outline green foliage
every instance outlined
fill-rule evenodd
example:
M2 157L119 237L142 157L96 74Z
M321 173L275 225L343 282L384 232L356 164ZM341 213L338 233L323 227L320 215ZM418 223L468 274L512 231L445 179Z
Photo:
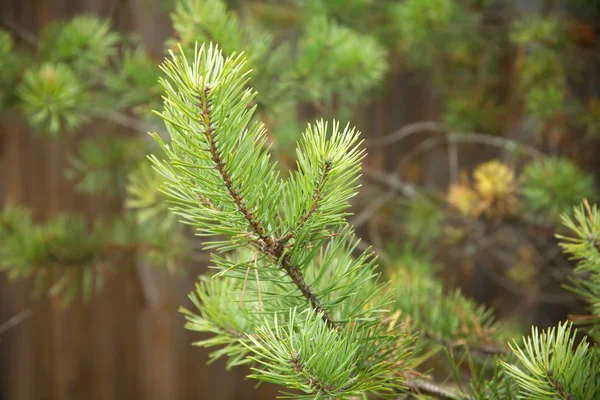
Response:
M223 291L220 285L228 281L199 286L195 303L199 313L186 312L191 329L216 333L223 337L200 344L205 345L226 344L225 350L212 356L229 355L229 366L239 364L244 353L240 346L248 348L256 364L254 377L305 391L313 397L369 392L391 393L401 381L389 373L391 367L407 355L407 346L395 347L402 341L397 333L383 334L380 327L389 295L385 294L384 285L377 283L373 256L366 251L356 258L352 256L357 243L344 218L348 200L355 192L362 154L357 148L357 133L349 128L340 131L337 123L330 134L324 122L308 128L298 150L298 168L288 181L282 181L263 146L265 133L262 123L250 123L255 107L249 107L255 93L246 87L248 79L240 56L223 57L213 45L197 49L191 63L183 55L174 55L161 66L166 75L161 84L166 92L162 114L171 139L168 143L153 134L168 156L166 162L152 156L155 167L166 179L164 190L174 204L173 210L203 236L220 235L220 240L206 242L206 247L222 252L247 247L254 254L250 257L230 258L214 255L212 260L220 275L235 278L237 289ZM231 332L239 327L225 325L232 317L231 292L239 291L258 303L259 312L265 315L264 323L251 331L242 331L253 343L235 342ZM246 288L249 270L254 268L257 282L256 290ZM343 370L329 363L325 353L342 362ZM226 296L230 300L208 298L209 294ZM258 281L264 285L260 294Z
M81 215L71 214L60 214L43 223L38 223L33 220L29 210L11 207L4 207L0 216L0 270L6 270L11 279L33 278L36 295L46 293L52 297L56 297L64 305L70 304L76 296L81 295L84 300L89 300L93 294L102 290L106 277L110 272L110 259L115 254L123 254L142 249L141 256L151 262L172 264L190 250L181 231L177 232L160 230L155 222L139 225L133 216L126 215L111 226L98 221L91 226Z
M545 400L551 398L574 399L592 399L600 397L600 381L598 377L600 373L600 361L598 352L590 346L585 338L575 347L575 332L571 332L571 324L565 323L540 333L537 328L532 328L532 335L524 340L523 346L515 342L510 346L522 365L503 363L507 373L516 379L519 385L519 398L525 398L533 400Z
M333 93L338 94L343 101L352 104L362 102L362 96L380 82L388 67L386 60L386 50L381 46L370 36L360 34L324 18L315 18L306 23L304 34L298 44L298 58L295 64L295 71L308 99L314 101L321 99L331 102Z
M584 198L596 198L596 190L593 177L583 171L567 158L549 157L534 161L528 165L523 172L523 181L521 191L523 197L524 211L531 213L542 221L552 223L557 222L561 213L569 211L575 203Z
M401 208L400 213L404 221L404 227L408 240L423 249L427 248L440 238L443 233L443 225L447 217L445 212L439 204L422 194L418 194L415 198L403 201L401 201Z
M263 148L266 140L264 127L259 122L248 125L255 108L246 108L255 94L243 88L248 78L242 71L241 58L230 58L225 61L212 48L210 52L196 52L196 57L192 71L185 58L173 56L173 61L166 61L161 67L168 77L160 81L166 92L163 112L158 115L164 119L172 141L167 144L156 134L152 135L163 148L170 159L170 163L161 162L153 155L152 160L157 169L166 178L165 191L171 195L176 205L174 211L188 221L197 224L198 232L204 236L225 235L231 237L228 247L232 248L247 245L251 239L238 236L247 229L248 218L255 226L262 225L269 218L273 218L282 194L277 182L278 174L269 160L270 156ZM227 171L220 171L213 167L216 159L229 166ZM236 187L222 183L225 176L237 178ZM242 205L247 210L252 210L252 217L241 216L239 209ZM213 97L227 99L229 107L212 100ZM260 232L261 238L271 233L264 228ZM244 204L240 201L239 196L244 196ZM190 131L203 134L190 135ZM206 70L199 69L206 64Z
M7 269L12 279L27 277L33 277L37 293L45 292L58 297L64 305L69 304L79 292L86 300L96 291L101 289L104 281L102 277L103 271L106 267L101 259L107 245L106 231L102 225L96 224L91 233L85 220L79 216L60 215L44 224L36 224L27 210L16 208L4 208L0 217L0 269Z
M235 13L229 12L227 9L226 3L220 0L210 0L206 1L194 0L184 0L177 3L175 10L171 15L173 26L177 34L177 42L173 43L171 47L177 43L181 44L182 48L189 49L197 42L203 43L213 41L219 43L225 51L229 54L240 49L248 49L249 54L253 52L246 45L249 38L245 33Z
M495 346L496 324L491 310L474 302L461 294L460 289L445 293L442 282L435 278L435 266L427 257L406 248L391 262L396 267L391 271L392 281L396 290L395 309L400 310L402 316L407 319L408 329L419 334L432 345L452 348L465 345L470 346Z
M148 146L138 139L130 139L115 137L103 136L99 140L87 139L80 145L78 153L70 157L70 167L66 172L66 177L77 181L77 189L82 192L92 194L98 194L105 193L111 196L116 196L123 193L127 182L127 174L133 167L137 165L147 152Z
M560 244L564 251L569 254L577 261L576 275L571 281L571 285L567 287L572 290L584 299L590 305L591 318L584 320L589 326L591 335L596 338L600 338L600 302L600 216L596 204L591 208L585 200L584 205L574 208L573 217L563 214L562 219L563 223L575 236L556 235L561 240Z
M456 9L453 5L451 0L428 0L424 1L414 0L407 0L393 7L394 17L400 34L401 44L409 62L413 65L429 67L433 65L438 56L435 44L441 44L442 38L450 32L449 28L452 24Z
M473 400L514 400L518 391L518 387L517 383L512 377L507 374L501 364L502 356L497 356L491 360L491 373L483 367L480 374L472 374L473 378L471 382L470 389ZM491 376L486 379L490 374Z
M318 0L297 0L297 3L305 9L307 15L327 15L340 20L345 24L352 24L363 23L365 18L373 13L373 9L377 8L382 3L386 3L386 1L370 0L331 0L326 2Z
M563 47L567 44L566 27L564 21L557 17L540 17L526 14L520 19L516 21L511 33L510 37L513 42L520 45L542 45L554 47Z
M556 115L563 110L564 96L564 91L555 86L546 86L544 87L537 87L533 88L527 93L527 97L526 99L529 111L534 114L542 118L550 118Z
M143 225L152 221L160 224L162 230L169 231L174 227L177 221L174 214L168 211L168 205L166 202L166 197L159 190L164 183L164 178L152 168L149 163L142 163L128 174L127 195L125 202L125 207L134 211L138 222Z
M14 50L9 36L0 35L0 55L4 54L1 65L5 72L0 80L0 100L21 109L36 133L57 138L91 120L106 120L133 129L144 129L141 122L120 112L132 111L147 118L160 89L157 83L158 67L137 44L132 49L128 39L111 30L110 22L96 17L84 15L75 17L71 20L51 23L43 28L39 40L35 42L35 52ZM37 65L31 61L36 59L40 61ZM21 63L26 67L19 70Z
M111 57L115 55L117 50L116 46L119 41L119 35L111 30L110 23L93 16L81 15L73 18L67 22L59 22L48 25L42 33L40 46L43 59L53 63L64 63L70 65L76 72L102 72L97 69L107 66Z
M310 309L299 312L295 309L290 309L288 318L280 318L276 313L272 321L265 319L264 323L256 329L256 335L249 336L252 345L245 344L254 355L249 357L261 367L252 369L256 372L249 377L264 381L276 383L285 382L288 388L300 390L304 395L284 392L282 398L344 398L365 393L372 393L381 397L392 398L396 396L392 391L401 387L390 377L388 360L382 359L380 352L401 352L408 355L409 347L396 339L389 343L398 347L387 349L379 343L389 341L380 328L374 327L368 330L362 329L356 325L342 331L330 329L319 315Z
M11 35L7 32L1 29L0 30L0 70L3 72L0 75L0 112L13 101L11 93L11 90L15 83L17 77L19 65L19 60L15 53L14 44Z
M142 223L140 223L139 218L134 211L129 213L125 213L113 222L111 233L112 247L117 250L138 253L140 261L161 266L166 265L170 273L175 272L178 264L186 254L190 254L191 250L190 242L185 230L178 227L166 225L159 219Z
M246 333L254 332L258 323L258 302L245 300L244 307L233 307L241 296L241 290L238 279L229 278L210 277L202 276L196 286L196 290L189 295L196 310L192 311L185 308L180 309L187 321L185 327L190 330L198 332L209 333L215 335L203 340L195 342L196 346L207 347L222 346L217 350L209 354L210 364L223 356L227 357L227 369L251 362L246 356L251 351L242 344L251 342ZM249 280L247 290L256 290L253 280ZM269 283L262 281L262 285Z
M170 16L177 36L166 43L175 51L176 44L181 46L188 55L192 55L195 43L212 42L218 43L227 56L243 49L247 62L244 66L245 70L255 70L255 83L260 91L267 95L264 100L273 100L269 103L272 107L284 87L277 87L281 84L281 76L286 60L290 56L289 51L284 45L274 49L272 36L250 21L246 21L242 24L235 12L228 10L225 2L221 0L184 0L177 3L175 10Z
M554 17L534 17L526 15L515 23L510 38L512 42L520 46L525 50L521 64L521 77L528 111L533 115L543 120L552 118L564 112L567 93L567 68L560 59L564 59L569 42L565 20Z
M159 71L155 62L149 58L145 51L141 47L134 50L126 50L121 60L119 66L115 71L109 70L106 77L105 83L108 90L113 93L116 99L116 107L121 108L136 106L136 112L141 115L146 115L151 106L154 105L156 96L160 93L160 88L157 82L158 81Z
M21 107L28 117L31 124L38 130L56 138L63 130L72 130L78 127L86 120L86 116L82 112L82 103L86 101L86 90L78 76L65 64L48 64L43 64L36 70L28 70L17 90L18 96L22 102Z
M371 35L363 35L326 17L321 13L310 13L302 23L297 26L297 35L291 40L278 40L271 34L263 30L256 21L247 19L242 22L233 11L228 10L223 0L200 1L191 0L180 2L171 16L177 36L168 42L171 48L179 42L187 55L191 55L193 43L213 41L218 43L227 56L242 48L246 59L245 70L253 70L253 85L261 95L256 101L261 114L266 113L274 125L273 130L284 143L296 140L298 136L294 126L297 122L295 105L300 102L311 104L320 109L337 107L337 113L344 118L360 103L364 102L364 96L380 84L387 69L386 50Z
M203 277L190 297L194 306L184 311L188 329L212 335L194 344L215 348L210 361L225 357L228 368L250 363L253 378L286 386L283 396L322 398L376 395L398 397L405 386L417 396L433 395L412 368L440 367L434 356L445 351L458 389L444 392L446 397L483 399L546 398L549 392L563 398L597 395L597 386L583 382L598 375L598 351L584 342L576 350L566 325L513 345L518 362L505 355L503 332L489 310L455 290L444 290L433 261L451 213L420 193L404 207L402 229L410 244L389 252L392 290L380 279L373 253L362 250L346 220L350 200L356 193L363 156L357 132L344 123L362 118L358 105L366 104L388 76L396 76L402 63L417 69L431 85L445 130L503 132L513 127L510 111L523 118L535 117L548 132L585 132L592 137L598 130L600 113L596 98L577 99L570 87L586 57L579 57L566 17L523 18L508 29L498 21L498 5L491 1L300 0L295 2L236 2L235 8L222 0L178 0L171 15L175 36L165 44L179 53L162 65L163 79L155 62L133 41L110 30L110 22L86 15L45 27L33 51L21 51L6 32L0 31L0 105L19 107L36 131L56 138L90 120L112 134L85 140L71 160L67 176L77 181L77 189L92 194L107 193L125 197L126 212L110 224L89 224L79 216L64 215L39 224L25 211L6 207L0 219L0 265L14 278L33 277L40 289L67 302L79 293L86 298L101 287L113 256L136 253L136 259L171 268L193 249L179 218L207 239L204 247L213 249L214 276ZM553 223L579 199L596 195L593 179L563 157L537 160L524 169L521 211L535 223ZM579 261L570 288L586 300L595 316L583 317L596 340L599 290L598 218L596 207L562 218L575 237L561 237L564 250ZM465 185L463 194L475 194L467 211L469 225L500 223L504 214L480 211L498 208L518 220L516 198L518 184L509 167L510 175L505 198L499 197L503 174L488 174L484 185L476 179L475 192ZM141 159L151 146L139 138L120 139L111 133L115 125L142 132L157 121L147 118L164 90L161 117L167 128L152 135L166 153L165 160L152 156L152 166ZM272 142L285 166L295 166L283 180L268 147ZM345 122L304 124L316 114ZM503 139L474 134L481 142L503 147ZM507 67L522 84L509 86L502 78ZM299 137L297 156L281 157ZM212 45L198 50L196 42L218 42L223 54ZM472 381L467 388L462 374L465 361Z
M413 69L428 72L435 85L436 91L441 95L443 112L441 118L450 129L462 131L470 131L481 129L487 132L496 131L503 111L496 97L499 87L498 73L502 55L503 37L504 33L495 25L486 23L487 12L491 5L485 2L475 5L470 2L458 2L450 0L407 0L390 6L390 10L392 30L399 36L397 43L400 57Z

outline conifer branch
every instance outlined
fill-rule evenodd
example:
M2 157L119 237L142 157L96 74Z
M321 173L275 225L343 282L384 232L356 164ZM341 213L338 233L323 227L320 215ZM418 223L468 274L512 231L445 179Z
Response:
M303 295L310 303L312 308L317 312L321 313L321 317L328 327L332 329L336 327L335 323L331 320L327 311L322 307L320 302L310 287L306 282L303 275L298 266L292 264L288 255L282 257L280 256L281 261L280 265L286 272ZM282 252L283 248L279 246L277 252Z
M151 155L155 168L165 179L162 190L171 198L174 212L196 228L198 235L220 238L204 244L227 256L212 255L215 265L221 271L215 280L199 285L191 298L199 314L185 310L188 329L212 333L215 337L195 343L203 347L226 346L210 355L212 360L227 355L229 367L253 361L260 366L251 377L279 383L314 395L344 397L364 392L389 395L400 388L400 377L390 374L391 367L410 352L412 341L396 333L381 335L377 327L392 296L384 284L378 282L374 257L367 251L356 257L352 254L358 244L346 220L349 199L356 194L364 151L359 148L359 133L348 126L341 130L335 121L332 132L323 120L307 127L299 146L296 173L283 182L269 157L264 126L258 122L249 125L257 106L248 108L256 93L249 87L242 56L225 57L213 45L195 50L193 63L189 64L183 52L160 66L167 78L159 80L165 91L163 112L157 114L165 121L170 140L166 142L157 134L152 135L169 157L164 162ZM249 255L248 248L267 262L261 270L260 284L264 284L262 304L259 283L251 289L258 297L258 307L236 308L230 294L245 294ZM301 349L303 358L290 363L292 349ZM262 324L256 317L258 313L268 316Z
M264 226L246 205L244 199L235 188L225 163L221 156L214 137L215 127L211 120L212 103L209 99L210 85L204 85L204 96L197 95L197 105L200 109L200 122L204 128L203 134L208 142L211 159L220 175L229 194L237 206L239 211L250 225L253 231L258 237L266 246L259 246L259 250L266 255L272 255L286 272L303 295L309 302L314 310L321 313L323 321L331 328L336 327L329 317L328 311L321 307L319 300L306 282L299 268L291 263L289 256L284 256L283 246L293 235L286 235L283 239L277 240L268 235ZM299 225L303 224L314 212L318 206L322 191L331 165L330 161L326 161L321 179L315 190L313 205L308 212L301 220Z
M328 395L335 394L333 387L327 384L322 382L319 378L311 374L306 368L298 353L294 351L292 356L290 359L290 363L292 366L294 371L301 375L306 376L308 380L311 387L315 390L317 394L323 394Z
M204 90L204 96L197 96L198 103L197 105L200 109L201 113L200 118L200 123L204 125L204 129L203 133L209 145L209 151L213 162L223 181L228 192L234 201L240 212L248 222L256 235L268 245L272 247L274 243L273 239L268 235L263 225L246 205L243 198L234 187L231 177L221 156L217 147L214 137L214 133L215 127L211 120L212 103L208 100L210 89L210 85L205 85Z
M548 368L546 372L548 378L550 382L553 389L557 391L561 398L568 400L574 400L574 396L568 393L567 393L558 378L556 378L553 372L552 368Z
M291 229L283 236L278 241L284 246L291 238L295 236L295 231L299 229L307 222L317 209L320 203L322 197L322 193L328 177L331 166L331 160L326 160L324 164L323 171L318 183L315 188L314 193L312 197L313 202L310 208L306 214L300 218L299 222L295 228Z

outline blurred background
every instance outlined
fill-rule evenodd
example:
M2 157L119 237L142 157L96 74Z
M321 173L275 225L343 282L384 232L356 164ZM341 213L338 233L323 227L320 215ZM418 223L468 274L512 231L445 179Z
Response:
M585 198L597 200L600 140L600 2L588 0L422 0L305 0L204 0L0 0L1 49L0 200L3 210L0 251L0 399L268 399L276 396L276 388L245 380L246 368L226 371L223 360L207 367L208 350L190 345L207 336L186 330L179 306L191 307L187 296L209 262L199 240L169 217L156 188L161 183L143 163L145 154L156 151L144 132L165 130L149 111L160 108L157 65L174 44L210 40L220 43L226 53L245 50L255 71L252 84L259 90L258 116L269 129L275 155L284 171L294 166L295 143L307 122L320 118L348 121L363 132L368 153L360 194L354 201L351 218L365 246L373 245L383 267L394 278L399 265L431 264L446 288L461 288L466 295L491 307L517 333L532 325L548 326L584 310L579 301L561 287L574 268L556 244L560 215ZM52 254L44 254L32 241L35 236L59 238ZM8 229L9 223L24 231L23 238Z

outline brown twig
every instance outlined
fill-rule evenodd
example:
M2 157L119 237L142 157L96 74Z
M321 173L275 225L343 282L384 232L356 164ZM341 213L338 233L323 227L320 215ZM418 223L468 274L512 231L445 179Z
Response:
M378 196L373 202L371 202L366 206L358 213L351 219L350 224L356 229L357 229L372 218L382 207L397 196L396 192L392 188L382 195Z
M331 320L327 310L322 307L319 300L305 281L303 276L298 266L292 264L289 255L282 256L279 257L281 266L286 272L304 296L310 303L313 309L322 314L322 318L329 328L334 328L336 327L335 323Z

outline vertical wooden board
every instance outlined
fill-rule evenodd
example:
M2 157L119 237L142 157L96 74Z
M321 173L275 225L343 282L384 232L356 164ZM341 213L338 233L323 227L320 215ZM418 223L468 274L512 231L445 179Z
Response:
M180 361L175 346L177 335L173 328L173 321L175 312L171 294L172 286L172 277L161 267L142 264L137 267L137 274L140 285L140 293L144 301L143 306L143 312L139 334L140 347L139 358L144 376L144 398L151 400L177 399L178 379L176 364Z
M0 336L0 348L2 348L3 356L0 360L0 373L4 380L3 394L6 399L31 397L31 391L29 371L31 371L31 332L29 328L33 315L25 322ZM20 166L22 143L22 137L17 125L9 122L8 118L0 122L0 172L0 189L2 193L1 203L14 205L21 203L23 190ZM4 272L0 278L0 304L2 309L0 321L5 321L29 307L28 292L29 286L23 282L11 282Z
M4 382L3 387L0 391L0 399L28 399L33 397L31 384L32 378L30 373L32 369L31 344L33 338L31 326L31 321L36 315L32 315L25 320L0 336L0 351L3 355L0 359L0 374ZM0 321L4 322L10 318L26 310L31 310L30 305L28 289L30 289L25 282L8 282L5 276L0 277L0 295L2 299L2 309Z
M55 355L54 342L55 337L53 311L47 298L42 297L32 302L31 306L35 316L30 323L33 330L31 349L33 382L35 382L33 396L37 399L52 399L55 395L55 374L59 366L55 365L54 360ZM39 138L32 136L28 129L21 129L20 133L23 138L22 146L19 150L23 156L18 167L22 174L22 183L24 188L22 201L23 205L32 209L35 220L43 220L47 215L48 198L51 188L46 175L48 164L48 153Z
M54 359L53 363L54 381L54 398L69 399L70 372L75 357L72 337L76 336L70 326L74 305L65 310L58 298L47 299L44 301L49 301L51 306L51 316L53 320L53 341ZM63 171L63 164L60 159L64 157L62 150L64 146L55 141L38 141L42 145L43 153L47 155L44 181L48 183L48 191L43 196L45 201L44 208L45 218L50 218L60 213L64 208L65 197Z
M160 61L165 55L165 48L164 43L166 39L172 35L172 28L168 13L160 10L155 6L149 8L147 0L128 0L134 11L131 16L128 26L131 30L139 33L144 47L153 58Z
M118 395L119 391L115 384L117 380L115 366L118 361L116 358L121 356L115 350L116 343L114 334L115 330L114 306L120 303L120 294L117 289L118 286L115 281L115 274L107 283L105 292L99 296L95 305L95 312L89 316L90 334L90 339L92 343L90 351L92 355L91 364L91 385L92 391L90 399L119 399Z
M120 264L122 269L118 275L118 295L119 301L113 303L113 317L115 321L114 330L114 367L116 372L115 381L119 394L119 398L126 399L140 398L139 385L139 373L140 367L138 361L138 333L140 317L142 310L142 303L134 271L135 262L131 256L121 258Z

